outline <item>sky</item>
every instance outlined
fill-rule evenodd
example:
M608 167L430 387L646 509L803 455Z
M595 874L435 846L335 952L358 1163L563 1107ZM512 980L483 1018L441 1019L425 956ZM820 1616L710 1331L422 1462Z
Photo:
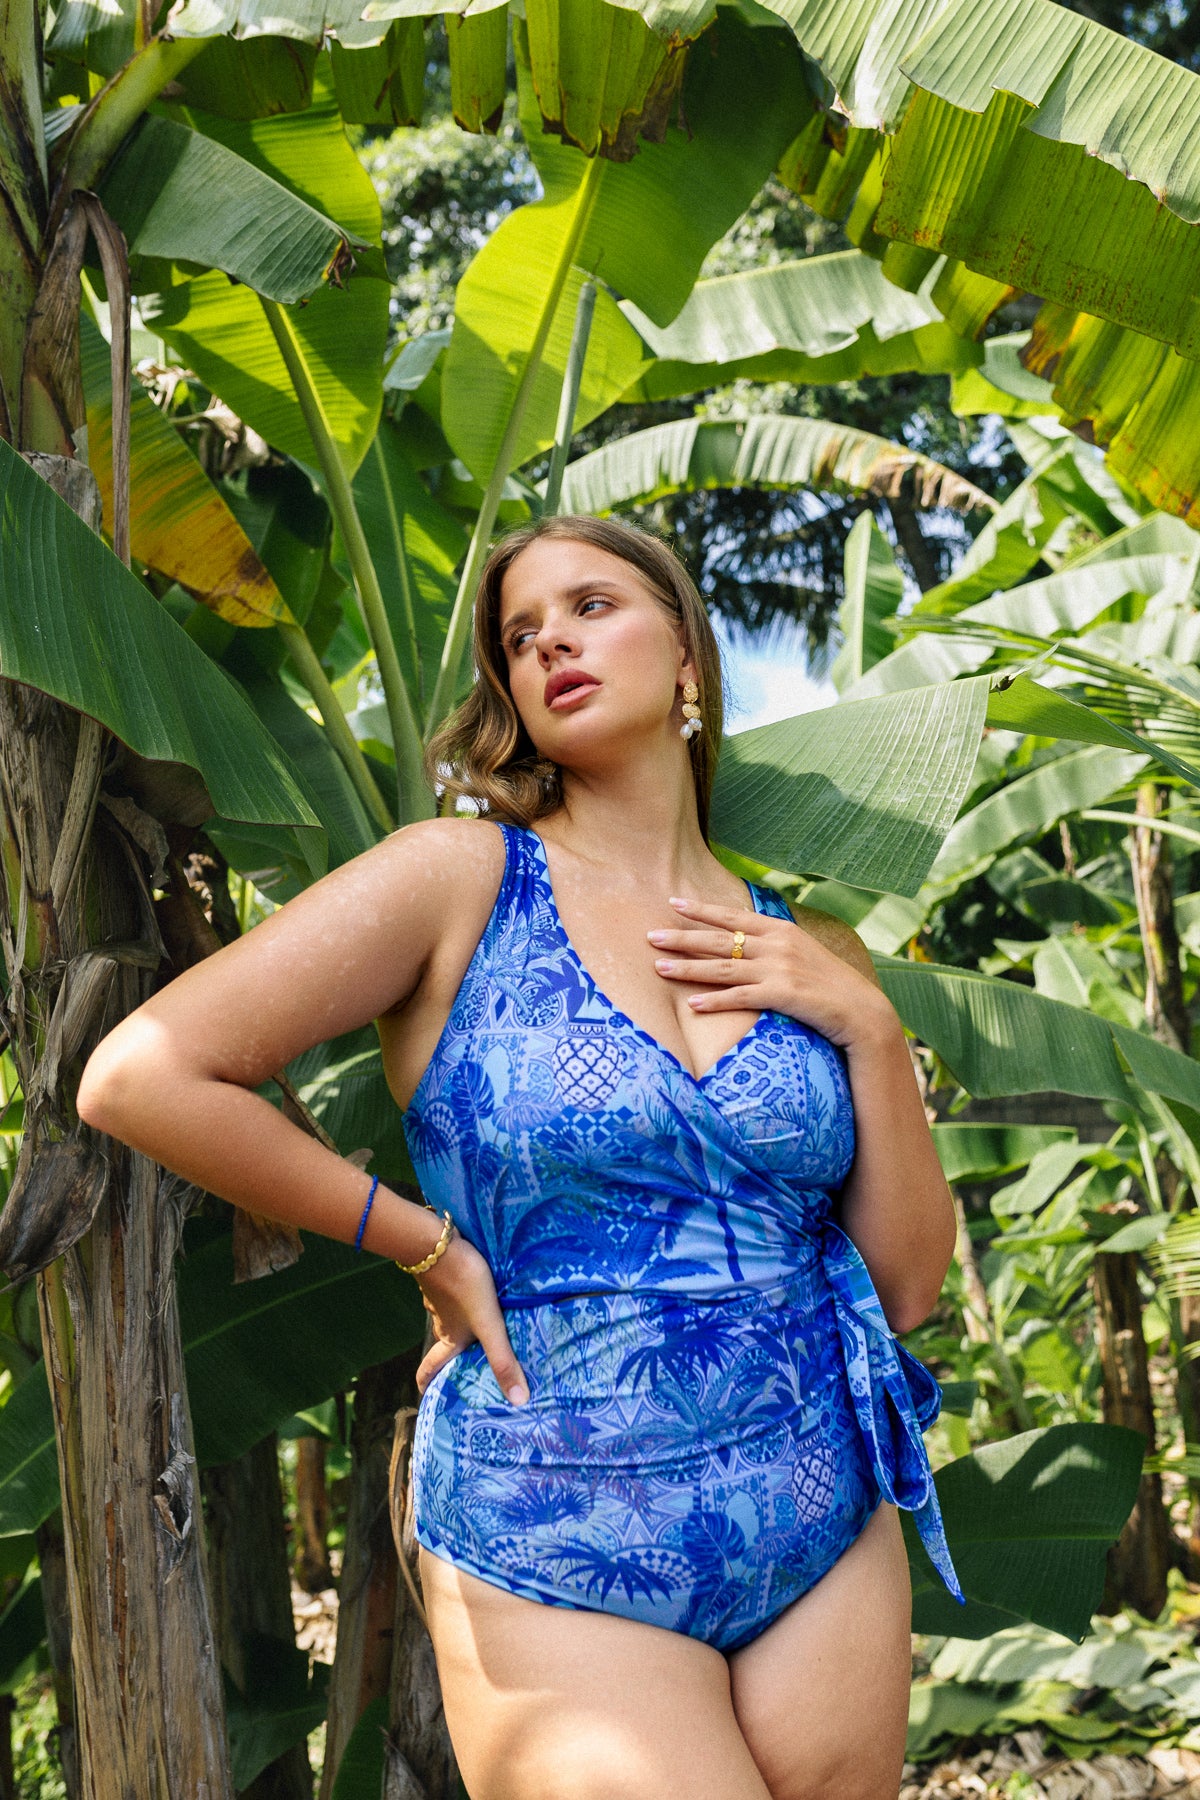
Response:
M726 731L734 733L833 704L838 692L827 678L815 679L806 671L803 636L798 632L789 636L755 640L722 629L717 623L727 690Z

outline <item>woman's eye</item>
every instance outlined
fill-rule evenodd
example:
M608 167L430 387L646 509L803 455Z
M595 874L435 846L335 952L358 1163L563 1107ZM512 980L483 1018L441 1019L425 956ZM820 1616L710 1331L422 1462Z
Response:
M607 600L602 597L597 596L588 598L581 603L580 611L584 612L595 606L608 606Z

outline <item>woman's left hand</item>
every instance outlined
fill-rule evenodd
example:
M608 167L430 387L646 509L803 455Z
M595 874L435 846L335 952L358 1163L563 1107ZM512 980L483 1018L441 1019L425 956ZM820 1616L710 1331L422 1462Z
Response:
M667 980L704 985L707 991L689 996L689 1005L697 1012L743 1009L778 1011L806 1024L844 1049L884 1027L898 1029L898 1017L883 991L797 923L757 912L673 898L671 904L689 924L677 930L654 930L646 935L656 951L656 970ZM745 933L741 957L733 957L734 932Z

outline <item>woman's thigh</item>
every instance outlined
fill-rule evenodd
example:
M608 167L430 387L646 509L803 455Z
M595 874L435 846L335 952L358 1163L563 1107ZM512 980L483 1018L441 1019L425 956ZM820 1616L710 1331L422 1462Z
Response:
M739 1726L774 1800L897 1800L903 1763L911 1672L911 1591L906 1553L896 1507L882 1502L858 1538L813 1589L789 1606L758 1638L729 1656L733 1704Z
M662 1800L663 1795L686 1791L690 1800L771 1800L732 1712L728 1663L717 1651L685 1635L606 1613L574 1610L524 1599L465 1573L421 1549L421 1579L451 1738L470 1800Z

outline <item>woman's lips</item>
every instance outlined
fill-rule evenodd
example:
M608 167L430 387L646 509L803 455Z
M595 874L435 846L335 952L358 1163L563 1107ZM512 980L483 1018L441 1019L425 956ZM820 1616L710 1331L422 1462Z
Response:
M601 684L591 678L587 678L572 686L561 691L547 703L549 710L560 711L568 709L588 694L597 690Z

